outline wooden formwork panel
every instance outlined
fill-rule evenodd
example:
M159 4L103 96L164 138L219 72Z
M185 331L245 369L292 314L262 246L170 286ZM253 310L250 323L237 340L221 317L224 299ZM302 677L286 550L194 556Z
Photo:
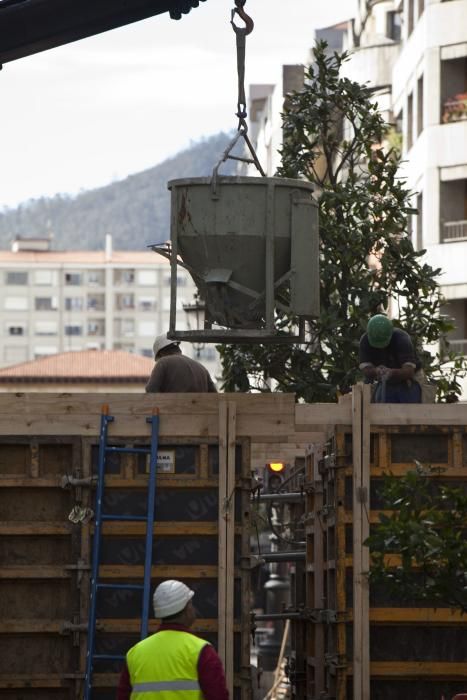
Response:
M102 396L87 401L82 397L49 397L42 401L38 396L15 396L23 414L18 413L5 436L6 406L0 400L0 637L4 652L0 666L0 698L82 698L93 529L92 520L74 523L68 518L78 505L83 515L94 508L94 491L85 486L65 487L63 477L90 478L96 472L99 425L98 403ZM246 403L240 412L236 403L200 398L199 404L190 396L191 407L200 411L187 423L192 432L185 436L179 422L173 436L166 429L190 414L190 406L175 399L169 419L161 418L160 450L173 452L175 471L158 475L156 494L152 586L167 577L180 577L198 593L194 600L199 615L193 630L224 649L226 668L233 681L233 698L248 700L251 690L249 671L249 572L250 430L269 437L279 426L293 423L293 399ZM106 522L103 527L100 577L107 582L142 580L145 524L138 522ZM140 604L131 591L115 591L98 599L96 652L124 653L138 639ZM142 455L114 454L106 478L105 512L142 515L146 503L147 465ZM139 446L149 444L149 428L144 420L152 403L145 397L114 397L109 397L111 415L117 414L109 432L109 444ZM96 700L114 697L119 668L116 664L96 664L94 682ZM163 410L169 411L171 403L162 397ZM156 621L150 621L150 631L157 629ZM122 425L131 428L125 436Z
M368 492L358 494L355 441L355 427L336 427L329 449L333 456L323 474L325 482L324 491L331 493L344 481L343 508L333 507L327 521L326 536L341 543L345 557L345 579L336 582L336 595L346 602L346 634L337 650L347 658L345 688L341 697L360 698L364 696L354 688L355 677L365 662L354 647L358 638L355 625L367 627L368 697L389 700L409 696L414 700L449 697L467 689L467 618L447 607L427 608L425 603L407 601L391 596L380 586L371 585L363 613L361 600L354 600L360 593L355 567L358 542L361 552L369 552L362 544L363 539L355 536L358 509L366 521L367 533L378 521L383 505L381 494L384 474L402 475L415 468L415 461L440 469L432 477L434 490L441 483L467 488L467 430L463 426L405 425L371 426L368 453ZM333 554L323 561L326 572L334 567ZM343 539L337 535L339 529L346 531ZM334 651L328 647L327 653Z
M62 488L61 479L67 474L90 476L97 471L97 443L89 439L66 441L17 439L4 442L0 439L0 450L6 466L9 450L14 457L9 469L13 475L3 472L0 481L0 507L2 515L0 546L2 565L0 576L0 634L6 642L0 670L0 697L18 697L32 683L37 688L35 697L81 697L86 648L86 633L75 626L87 623L93 527L92 522L73 524L67 519L73 507L93 508L93 493L87 488ZM161 444L160 448L174 453L175 473L158 475L156 495L152 587L168 576L181 578L196 592L195 603L199 614L194 630L217 646L219 553L219 446L217 442L175 438ZM244 564L248 555L248 541L243 534L249 518L249 442L244 438L235 448L235 493L234 610L231 641L234 651L235 697L247 697L246 691L239 695L249 664L248 652L249 619L243 602L248 599L248 578ZM96 653L123 654L139 639L140 593L113 590L98 597ZM104 524L101 555L100 579L105 582L138 582L143 573L145 523L112 522ZM145 514L147 471L146 459L140 456L113 454L106 482L104 512L124 515ZM115 692L120 663L96 662L94 699L99 700ZM110 445L144 446L144 439L137 442L114 439ZM38 477L31 477L31 459L36 453L39 457ZM154 619L149 629L154 632L158 624Z

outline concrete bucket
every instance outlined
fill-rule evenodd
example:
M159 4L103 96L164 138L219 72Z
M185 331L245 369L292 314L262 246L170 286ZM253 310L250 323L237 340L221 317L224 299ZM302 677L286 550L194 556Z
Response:
M274 313L281 287L288 284L290 292L289 311L298 317L316 316L319 312L319 248L317 206L312 197L312 188L309 183L297 180L261 177L219 177L214 179L208 178L177 179L167 183L172 195L171 245L173 258L178 255L193 278L206 305L206 319L205 328L214 325L236 331L238 336L249 329L247 336L251 340L257 331L262 340L267 336L275 337Z

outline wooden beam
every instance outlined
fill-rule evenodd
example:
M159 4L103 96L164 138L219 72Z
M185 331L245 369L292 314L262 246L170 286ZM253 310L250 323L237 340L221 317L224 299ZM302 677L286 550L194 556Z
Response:
M227 476L225 502L223 508L226 527L226 543L227 547L226 570L227 575L226 588L226 628L228 632L228 639L226 649L225 668L227 685L229 696L233 698L234 671L234 648L230 631L233 627L234 621L234 585L235 535L235 497L236 475L236 437L237 415L235 402L229 400L228 404L227 427Z
M413 661L379 661L370 663L371 679L377 678L417 679L444 680L467 680L467 664L464 662L448 662L426 661L421 662Z
M361 565L360 576L362 615L362 700L370 700L370 628L369 621L370 599L369 583L370 557L369 547L364 544L370 534L369 512L370 506L370 422L371 390L369 384L363 384L362 389L362 439L361 480L360 484L361 490L360 498L361 504Z
M178 579L191 578L195 579L202 578L211 578L216 579L218 574L218 569L216 565L168 565L156 564L151 569L151 578L173 578ZM144 575L144 565L101 565L99 568L99 576L103 579L118 579L135 578L142 579Z
M21 566L2 566L0 569L0 579L12 579L16 580L31 579L67 579L71 577L71 571L66 569L64 566L42 565L23 565Z
M25 535L52 535L67 536L71 535L73 527L71 523L63 522L34 521L30 522L10 521L0 521L0 535L16 535L20 536Z
M353 476L353 605L354 612L353 617L353 700L363 700L363 640L364 636L363 627L364 623L363 614L362 549L362 520L363 516L362 497L362 384L358 384L352 388L352 454Z
M219 437L219 505L218 530L218 653L225 669L226 665L228 633L226 623L227 589L227 530L225 526L224 510L227 490L228 449L227 451L228 431L227 423L228 419L228 405L225 400L219 403L218 429Z
M303 431L310 432L315 431L319 432L323 427L341 425L352 425L352 408L350 403L335 404L329 403L318 404L296 404L295 409L295 430L298 432Z
M453 610L449 608L439 608L435 609L421 608L371 608L369 615L370 622L388 625L423 624L456 625L467 626L467 615L463 614L458 610Z
M467 405L458 403L456 404L371 404L370 411L370 421L373 426L401 425L405 426L418 425L449 426L463 426L467 425Z

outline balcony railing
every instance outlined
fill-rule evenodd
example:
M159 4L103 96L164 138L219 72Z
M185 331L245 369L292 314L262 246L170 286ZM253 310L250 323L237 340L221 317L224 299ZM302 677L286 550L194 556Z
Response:
M447 243L459 241L463 241L467 240L467 220L460 220L462 221L447 222L443 223L442 228L442 242Z
M451 349L455 351L460 354L467 355L467 339L457 339L453 340L449 340L450 345Z
M452 98L445 101L442 108L442 122L445 123L457 122L458 121L467 120L467 93L459 93Z

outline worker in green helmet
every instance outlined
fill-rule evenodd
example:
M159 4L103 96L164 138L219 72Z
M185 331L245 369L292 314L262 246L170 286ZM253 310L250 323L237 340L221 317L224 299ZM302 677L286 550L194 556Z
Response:
M370 319L367 326L367 332L360 338L359 353L359 367L368 381L376 383L372 401L386 403L420 403L422 395L421 385L416 378L421 369L421 364L409 335L401 329L394 327L390 319L382 314L377 314Z

